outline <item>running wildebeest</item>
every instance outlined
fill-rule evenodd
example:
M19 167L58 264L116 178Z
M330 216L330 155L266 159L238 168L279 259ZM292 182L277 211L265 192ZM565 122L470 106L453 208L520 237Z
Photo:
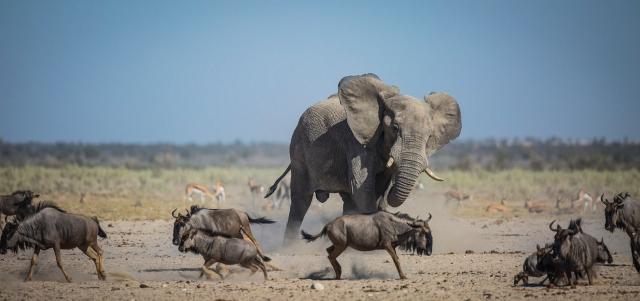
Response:
M565 276L571 286L574 287L579 277L586 274L589 285L593 285L593 279L595 276L593 269L594 264L598 255L598 245L596 240L588 238L576 228L562 229L560 225L556 225L555 230L553 227L555 220L548 225L550 230L556 232L553 245L553 252L554 256L562 261L562 272ZM576 279L572 279L572 272Z
M15 222L6 226L0 239L0 254L6 254L8 249L16 252L20 249L34 248L34 251L25 281L31 281L33 268L36 264L40 250L54 249L57 264L67 281L72 282L70 278L63 268L59 250L78 248L94 261L99 279L106 280L103 253L97 242L97 236L107 238L106 234L95 217L91 218L66 212L50 202L41 202L33 207L33 213L20 222Z
M185 215L179 214L175 216L175 210L171 213L175 219L173 231L173 245L180 245L180 240L183 235L187 224L194 228L203 229L218 233L221 233L234 238L243 238L240 229L242 228L246 233L247 237L256 243L256 247L260 255L264 261L269 262L270 258L264 255L250 228L250 224L271 224L276 222L263 217L253 219L246 212L236 209L209 209L196 206L192 206L190 211Z
M401 279L407 279L400 266L399 259L396 253L395 248L405 242L417 232L425 236L431 231L422 224L395 215L385 211L378 211L378 212L367 214L354 214L341 216L331 221L324 226L321 232L315 235L311 235L301 230L302 237L309 242L313 241L320 237L325 235L329 237L333 245L326 249L329 254L328 258L334 270L337 280L341 279L341 267L336 258L348 247L361 251L386 250L392 258Z
M640 244L634 243L637 239L637 236L640 231L640 202L632 198L629 193L619 193L614 198L613 202L611 202L607 199L604 198L604 193L600 197L600 201L605 205L605 229L612 232L617 228L623 229L629 237L630 241L632 255L640 253ZM640 257L636 256L632 256L633 263L636 270L640 273Z
M426 220L422 220L417 217L415 219L406 214L397 212L395 215L400 218L406 219L412 221L417 224L421 224L427 229L427 233L420 232L416 232L411 236L403 243L399 245L400 249L407 251L411 251L412 255L415 251L420 256L425 255L430 256L432 253L433 243L433 239L431 231L428 222L431 220L432 216L429 212L428 218Z
M222 279L224 279L223 275L215 270L210 270L208 267L217 262L228 265L232 265L237 264L251 270L251 274L255 273L258 269L262 270L265 280L268 279L266 268L261 255L258 254L257 247L253 242L240 238L235 238L223 233L202 229L192 228L191 225L187 225L180 241L179 251L184 252L190 251L194 253L202 255L205 261L202 267L201 277L205 274L209 280L214 272ZM245 235L247 234L241 226L240 231Z

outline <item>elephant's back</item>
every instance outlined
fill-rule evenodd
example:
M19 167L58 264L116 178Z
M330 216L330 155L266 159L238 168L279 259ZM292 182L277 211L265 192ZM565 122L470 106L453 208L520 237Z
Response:
M306 110L302 115L296 129L296 134L305 136L305 137L308 142L312 142L316 140L321 136L328 132L330 128L343 121L346 120L346 114L343 107L340 104L337 95L333 95L328 98L313 105Z

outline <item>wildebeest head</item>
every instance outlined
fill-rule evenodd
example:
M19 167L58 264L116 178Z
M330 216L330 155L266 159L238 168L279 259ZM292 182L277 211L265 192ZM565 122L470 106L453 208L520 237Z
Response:
M609 264L613 263L613 259L611 254L608 248L604 242L603 238L600 239L602 240L598 242L598 252L597 261L603 262L607 262Z
M571 239L573 235L579 233L579 230L575 229L563 229L560 225L556 225L555 230L553 227L555 220L549 224L550 230L556 232L554 239L553 248L552 246L554 257L559 257L563 250L568 250L571 245Z
M19 208L28 208L32 203L33 199L40 196L29 190L20 190L12 193L13 194L0 196L0 208L5 215L15 215L21 213Z
M432 216L429 212L429 217L425 220L418 219L408 224L412 227L417 230L413 237L412 241L408 243L414 244L410 248L414 248L417 251L418 255L425 255L429 256L432 254L433 240L432 233L428 223L431 220Z
M184 230L190 218L190 213L189 215L188 211L186 215L182 215L181 213L175 214L176 210L175 208L172 212L172 217L176 218L175 219L173 229L173 237L172 241L173 245L179 246L181 241L182 235L185 231Z
M7 223L3 229L0 238L0 254L6 254L7 252L8 246L8 242L13 236L15 234L19 224L15 221L10 221L12 222Z
M613 233L616 227L622 227L620 220L620 211L624 206L623 202L629 194L628 193L624 194L620 193L614 197L614 201L612 202L605 198L603 193L600 197L600 200L605 207L605 229Z
M190 250L194 245L194 237L197 232L198 231L191 231L191 226L186 224L184 228L183 226L183 232L180 237L179 242L179 251L182 252L186 252Z

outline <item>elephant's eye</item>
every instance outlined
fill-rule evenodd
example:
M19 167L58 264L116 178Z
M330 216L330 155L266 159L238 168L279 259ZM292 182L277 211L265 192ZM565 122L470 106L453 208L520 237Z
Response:
M399 133L399 127L397 123L392 123L391 128L392 126L393 131L397 133L398 131Z

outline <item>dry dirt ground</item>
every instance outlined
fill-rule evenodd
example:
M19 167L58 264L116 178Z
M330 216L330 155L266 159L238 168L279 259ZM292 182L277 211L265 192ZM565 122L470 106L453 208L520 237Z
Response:
M223 281L198 279L202 259L198 255L180 253L171 243L172 223L168 221L102 221L103 226L110 236L100 242L106 254L107 281L98 281L92 262L77 250L64 251L62 256L66 270L72 275L73 283L67 284L56 266L52 250L42 251L32 283L21 282L29 263L31 251L0 256L0 300L176 300L387 300L391 299L414 300L444 299L465 300L493 299L512 300L534 299L591 300L640 300L640 276L630 264L629 246L626 236L619 231L613 234L603 231L601 215L595 215L585 219L584 228L586 232L605 239L614 255L614 265L600 266L595 286L586 286L585 280L575 289L513 286L513 276L520 270L524 258L534 249L536 243L544 243L553 237L547 226L550 219L531 216L507 219L460 219L436 210L431 225L434 232L434 255L421 257L405 254L400 256L401 263L409 279L400 281L390 258L385 252L367 252L346 251L339 259L343 267L343 280L335 281L324 249L329 245L326 239L285 249L279 247L284 226L282 222L272 225L255 225L254 232L276 264L284 271L269 271L270 280L264 281L259 273L251 276L241 268L231 268L235 273ZM322 224L328 217L305 223L304 228L310 232L318 232ZM319 290L311 288L313 283L320 283L325 289ZM560 217L561 223L566 226L568 218ZM286 220L281 212L277 219Z

